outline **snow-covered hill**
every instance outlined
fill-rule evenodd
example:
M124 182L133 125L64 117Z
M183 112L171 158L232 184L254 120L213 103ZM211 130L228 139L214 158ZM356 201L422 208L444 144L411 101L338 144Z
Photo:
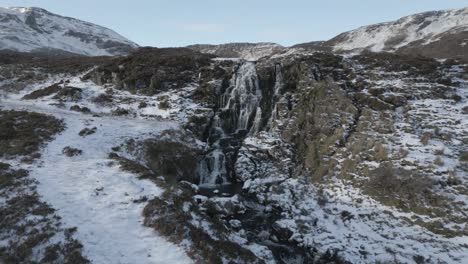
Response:
M361 27L355 30L343 33L327 42L333 45L335 51L357 51L365 49L376 52L385 51L408 51L413 48L422 49L421 53L433 52L435 57L442 56L447 53L451 55L466 55L468 52L468 8L428 12L407 16L395 21Z
M51 13L44 9L32 7L0 7L0 50L12 50L24 52L39 51L48 51L53 50L90 56L113 55L118 55L125 54L139 45L129 40L109 29L90 23L72 18L62 16Z
M220 57L231 58L239 58L247 60L257 60L263 57L269 56L281 52L286 48L278 44L274 43L226 43L228 44L213 45L205 44L201 44L188 46L188 48L204 53L216 55Z
M436 58L461 58L468 59L468 6L467 8L426 12L403 17L395 21L364 26L354 30L342 33L328 41L303 43L295 45L292 48L302 48L310 50L344 53L358 53L363 51L382 52L394 52L406 54L416 54Z

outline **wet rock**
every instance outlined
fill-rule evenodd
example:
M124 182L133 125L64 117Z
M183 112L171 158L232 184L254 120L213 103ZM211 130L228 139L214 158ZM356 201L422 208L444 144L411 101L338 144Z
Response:
M143 101L144 102L140 102L138 106L139 109L145 108L149 105L147 103Z
M126 90L135 93L150 95L173 88L180 88L186 86L191 83L196 82L200 67L209 65L212 55L203 54L184 48L166 48L162 49L156 48L140 48L129 55L125 57L112 59L112 61L98 68L84 77L86 79L90 79L99 84L112 83L119 89Z

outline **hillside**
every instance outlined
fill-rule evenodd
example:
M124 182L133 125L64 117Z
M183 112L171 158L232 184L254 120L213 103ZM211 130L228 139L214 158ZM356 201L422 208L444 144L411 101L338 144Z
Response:
M365 26L359 28L348 32L343 33L325 42L320 44L318 48L325 47L328 51L352 53L362 52L363 50L375 52L393 52L409 54L417 54L437 58L459 58L468 59L468 8L427 12L404 17L395 21ZM317 49L317 45L312 42L295 45L295 47L305 47Z
M119 55L126 54L133 49L137 48L138 45L109 29L90 23L75 19L54 14L43 9L34 7L30 8L16 7L2 8L0 10L0 50L10 50L24 52L34 52L68 54L76 54L88 56Z

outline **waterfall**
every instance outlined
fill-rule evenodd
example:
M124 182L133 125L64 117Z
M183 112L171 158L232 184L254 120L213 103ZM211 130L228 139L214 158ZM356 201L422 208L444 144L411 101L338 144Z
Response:
M231 87L226 91L225 95L228 99L226 104L224 105L223 110L229 110L234 116L234 121L235 123L233 127L237 130L244 130L249 131L250 125L256 119L256 115L261 114L260 106L261 94L258 78L254 62L245 62L240 66L231 83Z
M228 173L226 169L226 163L229 162L226 158L225 152L226 150L223 146L239 139L240 135L252 134L258 131L261 121L262 111L260 105L262 95L256 70L255 62L243 62L238 68L230 81L230 85L218 99L219 110L214 115L211 124L210 132L211 142L210 150L199 163L197 171L200 181L200 185L208 186L229 183L228 178Z
M198 169L198 173L200 176L200 185L206 185L208 186L213 185L222 184L227 182L226 162L224 153L222 151L219 147L217 147L206 155L199 164Z
M275 84L273 90L274 90L274 94L272 98L272 105L274 106L271 115L269 122L270 124L278 118L277 114L278 110L278 107L277 102L278 102L281 91L284 85L283 76L281 66L280 64L276 64L275 67Z

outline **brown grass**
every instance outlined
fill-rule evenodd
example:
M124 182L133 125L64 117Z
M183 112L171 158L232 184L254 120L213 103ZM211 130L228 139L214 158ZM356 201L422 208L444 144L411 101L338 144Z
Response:
M64 128L63 122L53 117L42 114L30 112L9 110L11 111L0 111L0 157L9 156L27 156L35 154L44 143L46 141L50 140L54 134L61 132Z

